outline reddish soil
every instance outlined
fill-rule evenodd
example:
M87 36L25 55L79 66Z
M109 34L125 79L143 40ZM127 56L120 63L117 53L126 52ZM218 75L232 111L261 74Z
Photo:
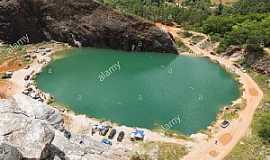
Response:
M219 141L224 145L227 145L232 139L232 135L229 133L228 133L224 134L224 135L220 137Z
M19 57L8 58L4 63L3 62L0 66L0 74L9 71L15 71L19 69L24 67L24 65L22 61ZM10 96L14 93L15 93L16 88L15 85L10 82L6 80L0 80L0 99L8 98Z
M0 99L4 99L7 98L15 93L15 87L16 89L15 85L14 85L10 82L5 80L1 80L0 83Z
M13 57L15 58L11 58L7 60L3 63L0 66L0 73L4 73L8 71L15 71L23 67L24 65L21 59L17 57Z

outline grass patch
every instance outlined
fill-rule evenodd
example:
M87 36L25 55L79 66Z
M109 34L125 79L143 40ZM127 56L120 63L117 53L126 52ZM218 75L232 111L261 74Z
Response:
M194 44L196 44L203 40L205 38L203 36L195 35L197 36L192 36L191 38L191 42Z
M192 139L188 136L184 134L173 131L167 130L169 131L165 131L164 134L165 136L172 137L177 139L190 140Z
M174 160L182 158L182 157L188 153L187 149L183 146L178 144L171 143L155 142L147 142L149 143L145 143L141 144L142 151L138 152L131 156L130 160Z
M189 52L190 50L180 39L176 39L176 41L177 49L181 52Z
M28 64L32 62L27 61L24 57L24 56L26 53L26 48L23 46L20 47L16 49L11 50L11 52L8 51L8 48L10 48L6 45L0 47L0 64L1 64L7 60L12 59L19 59L21 60L23 64Z
M153 129L153 131L161 133L168 137L176 138L177 139L188 140L192 140L189 136L184 134L180 132L178 132L171 130L166 130L166 131L160 127L157 127Z
M239 111L243 110L245 108L246 104L246 100L242 98L241 97L241 102L239 102L230 106L226 109L223 111L222 112L223 116L222 114L222 119L229 120L237 119L239 116Z
M186 31L181 32L183 31L178 31L177 33L180 37L184 38L188 38L194 35L190 32L185 30Z

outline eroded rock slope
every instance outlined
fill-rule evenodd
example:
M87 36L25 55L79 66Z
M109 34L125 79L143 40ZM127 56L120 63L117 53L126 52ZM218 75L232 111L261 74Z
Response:
M0 0L0 39L10 42L15 42L26 34L29 36L29 39L31 43L43 41L54 40L62 42L66 42L73 45L91 46L100 47L105 47L117 49L141 51L152 51L176 53L177 52L173 41L169 34L162 31L153 24L137 17L129 16L125 16L116 11L101 4L93 0L11 0Z

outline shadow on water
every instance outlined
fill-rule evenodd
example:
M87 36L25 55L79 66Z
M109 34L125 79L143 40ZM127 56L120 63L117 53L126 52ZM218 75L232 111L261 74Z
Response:
M142 52L128 52L117 50L100 49L94 48L79 48L77 49L67 51L72 53L71 57L72 56L78 54L92 54L92 58L90 59L80 59L83 61L87 60L88 62L97 66L105 69L118 62L118 60L122 68L128 66L130 72L137 73L168 67L176 58L179 58L179 56L174 54L166 53L145 52L141 53ZM132 64L124 62L128 59L133 59ZM147 65L143 64L145 63L149 64ZM161 57L157 59L156 57ZM140 61L136 61L136 59L138 60ZM98 53L100 54L95 54Z

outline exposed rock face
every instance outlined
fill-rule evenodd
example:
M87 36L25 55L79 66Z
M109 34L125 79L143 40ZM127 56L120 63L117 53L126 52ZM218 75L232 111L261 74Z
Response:
M127 50L168 52L177 53L173 40L168 33L165 33L159 29L153 24L144 20L130 16L125 16L112 9L106 7L93 0L10 0L0 0L0 39L11 42L15 42L26 34L28 35L31 42L39 42L45 40L54 40L64 42L74 45L105 47Z
M42 152L47 149L45 148L47 144L51 144L54 138L54 132L49 126L47 122L30 116L14 104L13 101L6 101L0 103L0 117L1 115L0 124L0 143L7 143L13 146L18 148L27 158L40 158Z
M224 54L223 52L223 55L230 56L236 53L237 52L242 52L242 48L239 46L231 46L233 45L229 46L226 50Z
M118 160L128 160L127 150L112 146L106 146L95 140L88 134L77 134L72 131L70 139L65 137L62 129L54 126L63 126L62 115L57 110L30 98L22 94L18 94L7 100L0 100L0 160L21 160L21 158L28 159L51 160Z
M22 160L23 157L19 150L16 148L7 144L1 144L0 147L0 160Z
M33 101L29 96L21 95L23 94L17 94L19 95L14 95L12 99L12 102L17 105L18 108L25 114L30 117L32 117L36 119L45 120L51 125L55 127L57 127L63 123L63 118L60 114L59 111L44 104L37 101Z
M260 73L270 75L270 59L268 55L266 56L264 56L256 59L255 61L251 66L253 69Z

